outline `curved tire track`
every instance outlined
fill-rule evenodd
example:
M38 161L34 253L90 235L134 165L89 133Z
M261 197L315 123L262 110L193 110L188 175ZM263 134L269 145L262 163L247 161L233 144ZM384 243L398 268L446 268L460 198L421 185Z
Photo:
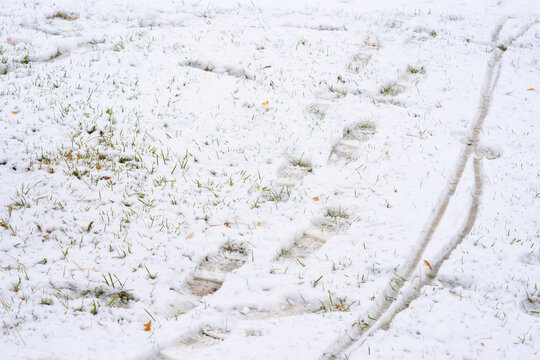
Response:
M479 157L475 157L473 164L475 179L474 193L464 226L448 243L439 253L430 271L424 274L419 270L412 276L420 261L424 251L429 244L444 215L449 203L457 188L469 159L472 154L477 153L480 134L491 104L494 90L498 81L502 64L502 56L509 46L531 28L538 23L538 20L525 25L513 36L503 43L498 43L500 33L507 19L503 19L496 26L492 34L492 54L489 60L482 89L479 107L473 123L470 139L460 155L453 175L442 194L420 237L407 258L402 271L396 272L383 291L374 305L358 323L363 325L355 328L331 346L329 350L322 355L322 359L338 359L351 346L359 340L363 345L369 335L378 329L387 328L398 313L407 307L409 303L419 296L420 289L436 276L441 266L449 257L453 251L463 240L467 236L475 222L482 192L482 164ZM406 285L405 289L400 291Z

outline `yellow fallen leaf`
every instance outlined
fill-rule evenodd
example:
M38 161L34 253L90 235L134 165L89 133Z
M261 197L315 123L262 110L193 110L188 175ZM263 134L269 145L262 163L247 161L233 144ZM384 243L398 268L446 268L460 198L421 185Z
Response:
M17 114L21 112L19 111L13 111L12 114L16 115Z
M535 89L533 88L529 88L526 90L531 91L535 91Z
M314 202L315 201L318 201L319 199L319 197L313 197Z
M186 238L189 239L193 237L194 236L194 232L190 233L189 236L188 234Z
M261 226L261 222L257 222L257 226Z
M424 260L424 263L428 266L430 270L433 270L432 266L430 264L427 260Z
M151 319L148 323L144 324L144 331L150 331L151 329L151 322L152 324Z
M268 105L269 103L269 102L267 99L266 101L261 104L265 106Z

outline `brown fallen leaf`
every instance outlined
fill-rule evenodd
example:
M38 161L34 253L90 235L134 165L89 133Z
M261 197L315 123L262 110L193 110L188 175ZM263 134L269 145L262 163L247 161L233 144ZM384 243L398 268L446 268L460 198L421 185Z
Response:
M527 91L535 91L535 89L531 87L532 88L528 88Z
M12 114L16 115L17 114L21 112L19 111L13 111Z
M190 233L189 236L188 234L186 238L189 239L193 237L194 236L194 232Z
M424 263L428 266L430 270L434 270L433 269L430 263L426 260L424 260Z
M152 322L151 319L148 323L144 324L144 331L149 331L151 330L151 326Z
M319 199L319 197L313 197L314 202L315 201L318 201Z
M112 178L109 176L102 176L101 179L104 180L108 180Z

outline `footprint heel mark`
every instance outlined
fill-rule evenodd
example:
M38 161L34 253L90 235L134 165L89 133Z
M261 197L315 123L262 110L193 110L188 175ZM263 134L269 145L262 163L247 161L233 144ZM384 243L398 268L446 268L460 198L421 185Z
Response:
M348 229L351 225L352 221L357 221L358 219L352 220L349 215L355 212L350 209L348 209L341 207L328 207L324 215L324 218L316 223L318 227L328 232L333 233L339 233L344 231Z
M286 186L293 186L304 178L307 174L312 172L312 165L310 161L303 159L303 156L297 158L290 158L285 165L280 168L276 182L278 185L282 183Z
M247 250L243 245L231 242L228 242L222 246L217 254L207 256L198 266L194 271L192 279L187 284L192 294L201 297L211 294L219 290L223 284L227 273L229 273L240 267L246 262L247 256Z
M366 121L356 123L351 126L344 129L342 139L332 147L330 158L339 159L344 159L349 160L353 158L354 153L361 145L364 142L371 138L376 132L376 125L372 122Z
M309 256L324 245L328 239L328 236L315 227L306 231L299 239L295 241L291 252L289 253L290 257L297 258L305 258Z
M158 360L180 360L189 359L196 353L202 350L216 345L222 342L229 332L218 329L202 329L197 333L186 337L180 341L180 343L174 346L161 350L159 355Z

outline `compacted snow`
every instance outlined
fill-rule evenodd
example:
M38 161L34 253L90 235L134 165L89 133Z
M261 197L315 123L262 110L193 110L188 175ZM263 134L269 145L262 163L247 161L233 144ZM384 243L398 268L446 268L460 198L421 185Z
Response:
M281 1L3 0L0 9L0 272L0 359L366 359L532 359L540 356L540 150L540 4L536 1Z

